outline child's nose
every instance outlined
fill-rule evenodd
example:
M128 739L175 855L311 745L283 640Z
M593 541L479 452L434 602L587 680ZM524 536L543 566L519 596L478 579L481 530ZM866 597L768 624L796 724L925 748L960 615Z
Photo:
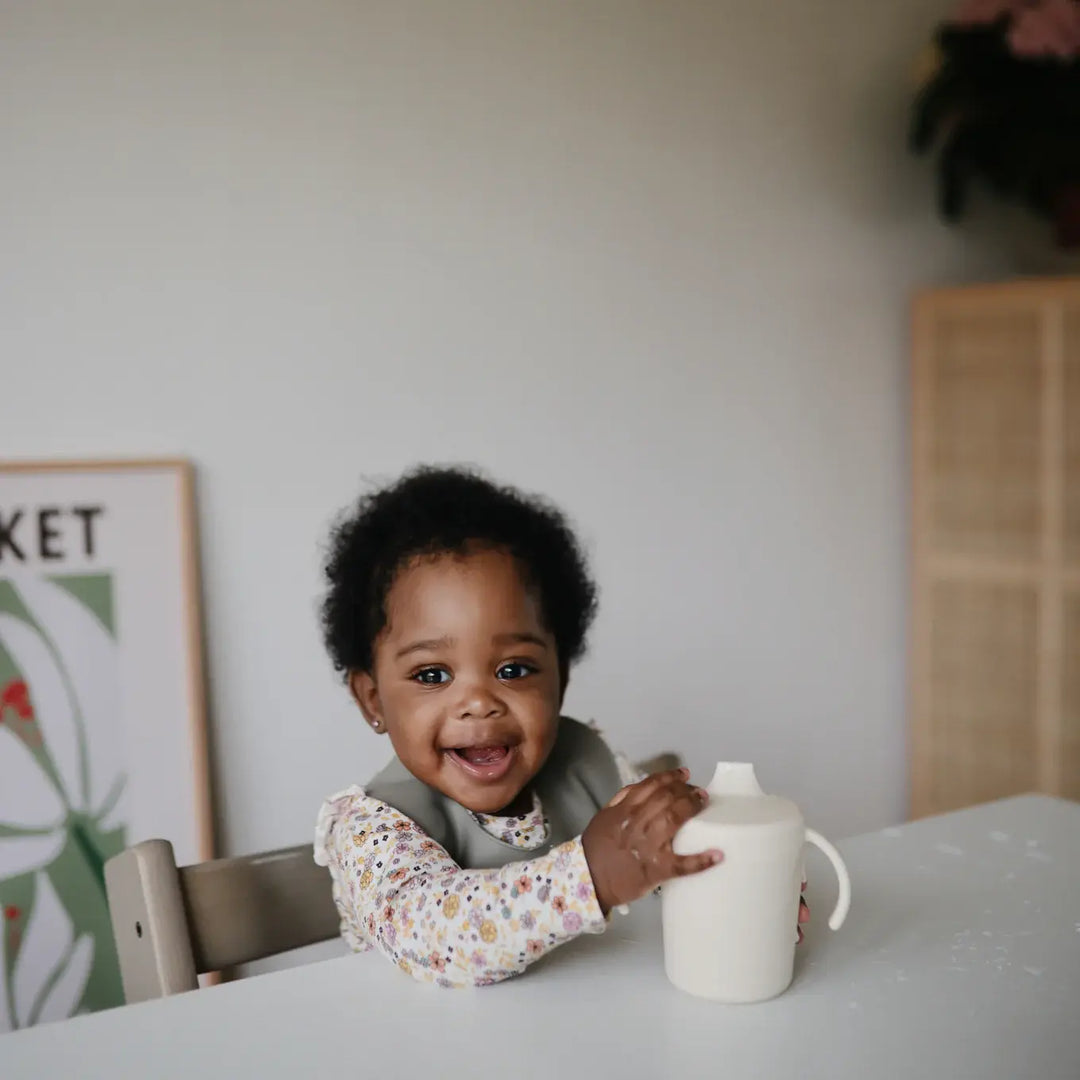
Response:
M457 714L459 719L486 719L498 715L502 710L502 703L496 694L489 687L477 681L463 688L463 692L457 703Z

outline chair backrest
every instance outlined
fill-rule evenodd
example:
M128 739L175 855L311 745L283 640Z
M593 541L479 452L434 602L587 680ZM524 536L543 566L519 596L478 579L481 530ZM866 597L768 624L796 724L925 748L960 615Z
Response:
M126 1002L132 1003L198 988L198 974L216 971L338 936L340 921L333 899L328 871L314 863L310 845L177 867L171 843L149 839L108 860L104 873Z

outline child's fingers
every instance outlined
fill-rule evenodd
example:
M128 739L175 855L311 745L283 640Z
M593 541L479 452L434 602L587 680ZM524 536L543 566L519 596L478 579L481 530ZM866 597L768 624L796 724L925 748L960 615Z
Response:
M652 822L664 819L678 798L691 790L681 778L670 779L652 786L640 801L634 802L632 795L625 804L625 817L622 823L623 832L627 839L639 843L648 839L654 839L656 835L655 829L647 832L647 828Z
M655 774L626 789L627 794L621 802L629 809L633 809L644 804L659 792L676 783L684 783L690 772L686 768L682 768Z
M606 809L617 806L625 800L630 792L632 785L620 789L606 805Z
M809 922L811 917L810 912L805 900L801 900L799 910L798 921L800 924Z
M717 849L713 849L695 854L675 856L668 877L680 877L699 873L722 862L724 857L723 852Z
M655 842L669 841L681 825L701 811L707 801L707 794L703 789L684 786L680 788L675 786L664 789L638 810L635 822L635 832Z

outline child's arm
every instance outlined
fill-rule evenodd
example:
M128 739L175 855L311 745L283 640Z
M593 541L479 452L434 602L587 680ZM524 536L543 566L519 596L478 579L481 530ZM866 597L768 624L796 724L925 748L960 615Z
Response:
M356 788L324 804L316 839L316 861L329 866L345 938L354 949L373 946L414 977L446 986L484 985L511 977L557 946L581 934L602 932L606 924L596 898L580 839L563 844L546 855L490 870L463 870L409 818Z

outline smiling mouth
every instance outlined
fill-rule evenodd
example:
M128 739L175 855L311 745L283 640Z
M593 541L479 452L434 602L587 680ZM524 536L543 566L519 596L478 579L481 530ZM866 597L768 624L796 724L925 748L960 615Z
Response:
M516 754L516 747L509 745L499 744L482 746L467 746L452 748L445 751L447 757L472 778L483 781L493 781L501 779L509 770Z

